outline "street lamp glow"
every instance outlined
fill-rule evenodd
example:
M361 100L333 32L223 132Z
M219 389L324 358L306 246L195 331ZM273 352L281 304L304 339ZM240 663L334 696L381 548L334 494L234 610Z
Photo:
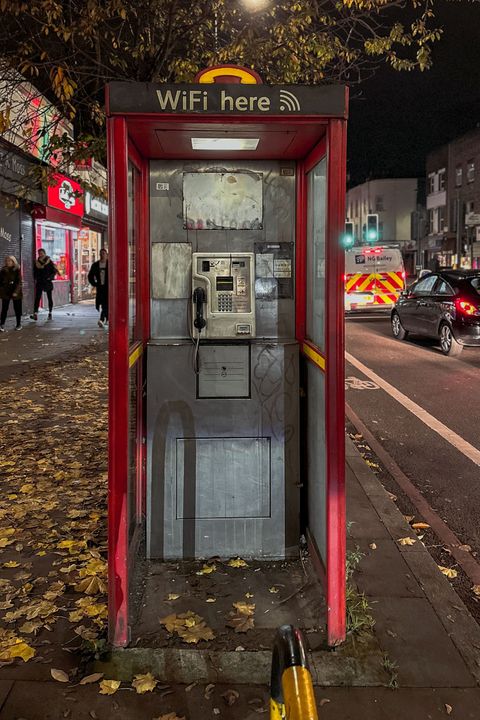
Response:
M263 10L267 8L271 1L272 0L241 0L242 3L247 10L254 11L258 11Z

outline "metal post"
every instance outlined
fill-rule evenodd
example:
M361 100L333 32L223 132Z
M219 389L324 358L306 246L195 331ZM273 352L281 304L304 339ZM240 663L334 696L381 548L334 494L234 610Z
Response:
M458 188L457 190L457 199L456 197L457 207L456 209L457 213L456 242L456 246L457 264L456 262L457 269L461 269L462 243L462 239L461 216L461 212L460 193Z

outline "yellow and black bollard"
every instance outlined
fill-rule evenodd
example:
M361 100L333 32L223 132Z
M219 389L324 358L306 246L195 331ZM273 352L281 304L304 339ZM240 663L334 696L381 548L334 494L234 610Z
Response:
M270 692L270 720L318 720L312 680L306 655L305 642L301 631L291 625L284 625L278 629L273 650Z

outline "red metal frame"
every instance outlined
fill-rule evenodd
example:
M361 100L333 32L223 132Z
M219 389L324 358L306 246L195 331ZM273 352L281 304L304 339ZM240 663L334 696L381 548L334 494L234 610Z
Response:
M125 646L128 642L128 445L128 383L129 379L128 296L128 189L127 181L128 165L128 139L126 121L122 118L113 118L107 120L107 134L110 166L109 201L110 250L109 257L110 274L116 279L109 286L109 315L110 319L109 360L109 495L108 513L109 533L109 638L114 646Z
M331 120L328 131L327 194L326 261L326 321L325 326L327 371L326 376L326 445L329 450L326 454L327 464L327 578L326 597L328 612L327 625L328 645L335 645L345 640L346 626L346 600L345 595L346 569L345 446L344 418L345 414L344 366L344 296L343 291L344 253L339 239L344 228L346 176L346 123L342 120Z
M143 350L149 337L150 318L149 189L148 163L128 137L128 123L137 119L159 121L155 113L108 118L107 125L110 171L110 263L112 275L115 279L110 288L111 325L110 334L109 479L109 637L113 646L126 646L129 640L128 613L129 560L135 561L128 544L128 451L129 441L128 404L129 351L133 366L137 365L139 393L137 400L138 441L137 446L137 522L141 524L145 510L145 406L141 392L145 368ZM316 365L326 364L326 409L327 475L327 555L325 565L320 561L318 571L324 581L328 608L327 629L329 645L335 645L345 638L345 544L344 417L343 258L338 239L344 223L345 159L345 119L298 117L295 122L325 124L328 133L304 159L297 161L296 274L296 336L298 341L318 354ZM326 239L327 267L325 333L326 347L323 353L305 338L306 330L307 174L326 153L328 157L327 182L328 191ZM129 343L128 306L128 162L129 158L141 172L136 200L137 224L136 291L138 328L134 342ZM217 116L162 114L162 121L186 124L225 124L225 118ZM264 122L265 117L235 117L236 124ZM274 116L267 121L281 126L292 122L292 117Z

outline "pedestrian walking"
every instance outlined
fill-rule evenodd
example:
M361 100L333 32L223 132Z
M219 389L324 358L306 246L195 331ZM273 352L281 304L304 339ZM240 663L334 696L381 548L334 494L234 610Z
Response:
M100 318L98 321L98 327L105 327L108 323L108 254L106 249L102 248L100 251L100 259L92 264L88 276L88 281L96 290L96 308L100 313Z
M47 293L48 307L48 319L52 319L53 300L52 296L53 288L53 281L58 271L55 265L42 247L38 251L38 256L34 266L35 295L34 302L34 311L30 318L36 321L38 318L38 310L43 292Z
M12 300L16 319L16 330L22 330L21 320L22 312L22 283L21 272L19 264L14 256L10 255L5 257L3 266L0 270L0 296L2 303L0 321L0 332L5 332L5 323L10 303Z

